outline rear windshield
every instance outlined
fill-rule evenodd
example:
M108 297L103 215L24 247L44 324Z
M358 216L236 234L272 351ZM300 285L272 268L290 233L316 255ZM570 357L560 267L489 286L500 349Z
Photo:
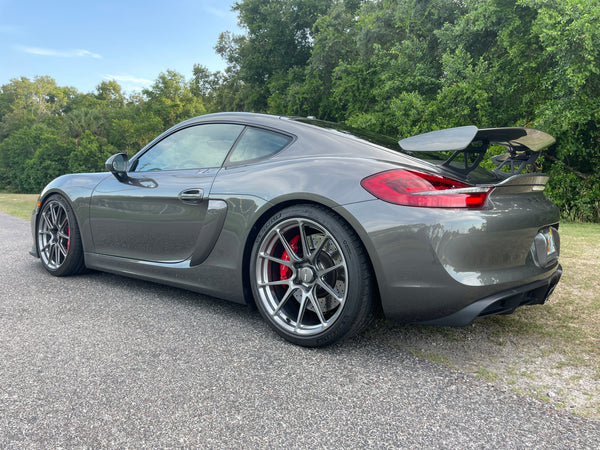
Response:
M294 118L295 121L309 124L350 136L358 138L389 149L395 151L405 153L400 147L397 140L390 137L363 129L354 128L343 124L312 119L304 118Z

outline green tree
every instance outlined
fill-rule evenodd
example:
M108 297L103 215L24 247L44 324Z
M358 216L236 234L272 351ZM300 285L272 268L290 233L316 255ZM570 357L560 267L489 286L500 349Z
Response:
M168 69L165 73L161 73L151 88L142 90L147 100L142 106L145 111L149 112L162 120L164 128L170 127L183 120L207 113L201 98L194 96L189 85L181 74Z
M109 81L103 81L96 87L96 91L95 98L107 104L111 108L122 108L125 104L125 98L122 92L121 86L114 80Z
M320 0L246 0L237 2L232 9L238 13L239 24L247 30L246 35L237 36L227 32L220 35L216 50L230 65L230 73L240 80L245 88L238 92L243 96L246 109L257 111L268 111L268 97L274 94L282 94L289 84L289 72L294 68L304 68L310 56L312 45L312 28L319 15L327 12L328 4Z
M17 188L19 192L40 192L46 184L55 178L68 172L68 158L75 148L75 142L72 138L65 141L59 136L47 133L41 136L41 144L36 150L32 158L24 161L23 168L17 179Z
M77 140L81 138L86 132L90 132L94 135L99 136L105 136L107 131L107 117L100 109L83 109L75 109L65 116L63 124L64 123L65 130L68 136Z
M75 149L71 151L68 157L68 171L73 173L90 172L97 172L105 170L105 162L112 154L117 153L117 149L111 145L107 143L105 139L97 137L88 130L80 138Z
M46 76L34 78L33 82L25 77L14 79L8 84L3 85L0 89L0 139L4 138L12 132L27 124L31 125L35 121L42 121L50 116L59 116L63 114L71 97L77 93L73 88L58 87L52 78Z
M19 190L21 186L21 179L23 175L24 166L27 161L33 158L36 152L49 132L48 128L43 124L37 123L30 127L23 127L13 132L6 138L0 142L0 189Z

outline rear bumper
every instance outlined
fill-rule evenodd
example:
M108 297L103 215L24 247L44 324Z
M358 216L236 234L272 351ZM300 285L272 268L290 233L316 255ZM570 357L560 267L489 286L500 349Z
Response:
M520 305L543 303L563 272L556 259L540 264L532 253L532 244L541 230L555 226L559 219L558 210L540 193L530 195L500 196L492 204L481 210L463 210L405 207L387 204L381 201L363 202L344 206L350 213L349 220L358 232L370 257L376 275L383 312L388 319L407 323L434 323L448 325L466 325L478 316L509 313Z
M562 268L559 264L554 274L548 278L522 286L503 291L481 299L448 316L433 320L420 322L429 325L454 326L463 326L467 325L477 318L491 315L504 314L510 314L514 312L516 308L526 305L544 304L553 292L562 275Z

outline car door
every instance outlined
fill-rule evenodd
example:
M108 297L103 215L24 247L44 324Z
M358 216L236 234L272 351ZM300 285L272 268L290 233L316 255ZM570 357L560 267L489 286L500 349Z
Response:
M108 177L97 186L92 195L90 213L90 225L96 253L156 262L180 262L190 257L198 245L202 245L202 230L210 204L210 189L215 176L244 126L233 124L201 124L178 130L165 137L132 160L126 179L120 181L115 177Z

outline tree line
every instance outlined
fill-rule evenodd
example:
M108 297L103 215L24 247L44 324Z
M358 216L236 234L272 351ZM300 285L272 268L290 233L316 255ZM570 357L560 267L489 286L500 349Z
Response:
M526 126L539 128L554 135L558 142L537 161L552 178L546 192L559 207L565 219L600 222L600 1L591 0L241 0L233 5L244 34L222 33L214 50L228 63L224 71L212 72L200 64L194 65L191 79L169 70L161 73L150 88L126 96L115 81L104 81L90 94L59 86L49 77L15 79L0 88L0 189L27 192L38 192L51 178L66 172L99 171L108 155L121 151L133 154L166 128L189 117L217 111L253 111L277 114L311 116L361 127L400 138L441 128L473 124L481 128L501 126Z

